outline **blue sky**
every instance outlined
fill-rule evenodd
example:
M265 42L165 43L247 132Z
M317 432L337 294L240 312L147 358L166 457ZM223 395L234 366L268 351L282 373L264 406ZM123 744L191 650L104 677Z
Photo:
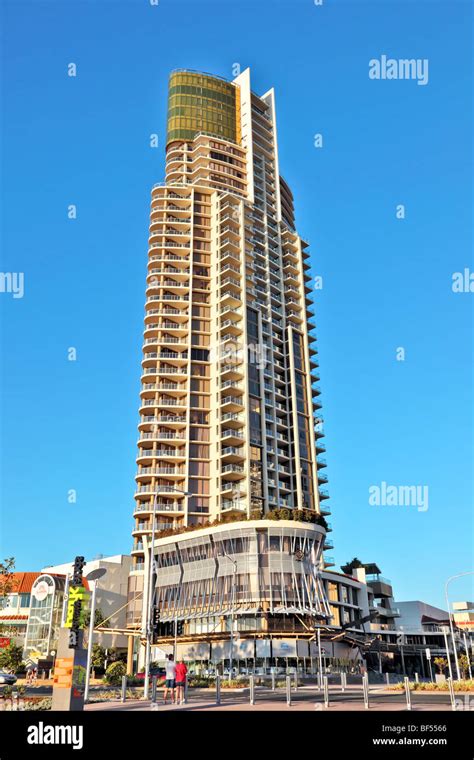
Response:
M298 229L311 243L313 273L324 276L315 301L336 565L354 557L377 562L393 581L398 601L416 598L441 605L445 577L472 568L472 403L472 294L451 292L452 273L472 266L471 108L470 7L468 2L348 3L326 0L321 8L308 1L250 3L161 0L156 8L145 1L10 2L3 2L2 271L26 273L23 299L0 293L2 316L2 556L16 556L18 569L33 570L74 557L130 551L149 203L151 184L163 179L167 77L173 68L192 68L231 78L233 64L252 68L252 87L258 94L275 87L281 172L294 191ZM368 61L381 56L429 59L429 82L369 80ZM382 483L429 486L429 508L370 506L369 487ZM452 585L452 598L474 597L469 578ZM159 133L160 148L149 148L149 134ZM396 219L396 204L405 204L406 219ZM67 64L77 63L77 78L67 77ZM77 205L77 220L67 219L68 205ZM323 149L312 145L315 133L323 134ZM78 350L76 362L66 360L69 346ZM396 348L405 348L405 362L396 361ZM77 490L77 504L68 503L68 490Z

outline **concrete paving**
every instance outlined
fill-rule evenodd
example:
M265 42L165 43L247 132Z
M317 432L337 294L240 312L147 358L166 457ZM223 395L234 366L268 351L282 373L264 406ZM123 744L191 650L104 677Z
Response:
M339 690L329 691L329 707L325 708L322 694L312 687L302 687L292 692L291 705L287 704L285 691L280 689L273 692L269 689L255 689L255 705L250 704L248 690L229 692L221 691L221 705L215 705L215 691L204 689L192 690L189 696L188 703L184 705L164 705L160 693L157 704L138 699L130 699L123 703L115 701L88 704L85 709L89 711L116 711L120 710L165 712L224 711L366 711L361 688L350 686L344 693ZM374 687L369 694L369 710L378 711L407 711L405 693L390 691L383 687ZM411 693L412 711L452 711L448 693ZM469 708L469 695L457 694L458 709L474 709L474 702Z

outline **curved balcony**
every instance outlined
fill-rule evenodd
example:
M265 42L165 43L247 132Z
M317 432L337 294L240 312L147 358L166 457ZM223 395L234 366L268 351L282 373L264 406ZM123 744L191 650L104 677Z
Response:
M163 262L159 266L154 261L154 266L149 268L147 275L147 279L152 278L156 279L162 276L166 279L167 277L180 278L185 280L189 278L190 273L190 269L188 266L180 268L168 265L171 263L169 262Z
M179 399L180 398L187 395L188 391L187 387L185 385L170 381L163 381L165 382L151 383L143 383L140 393L142 398L154 398L155 391L161 391L166 392L167 395L172 394L173 398Z
M185 462L187 458L186 449L185 447L178 447L174 448L146 449L140 448L136 458L137 464L142 465L148 464L157 458L159 461L166 460L174 462Z
M246 468L240 465L233 463L229 463L221 465L221 475L224 476L226 480L234 480L232 481L241 480L246 478Z
M222 396L221 399L221 408L224 413L233 412L238 412L243 410L244 405L242 397L232 396ZM224 416L220 419L224 420Z
M247 513L248 509L245 501L238 499L234 500L223 497L221 503L221 512L230 513Z
M182 329L186 329L185 324L189 321L188 304L185 304L181 304L181 308L179 308L168 306L160 306L147 309L145 316L145 330L148 330L147 325L155 322L157 317L172 318L173 322L181 325ZM187 308L182 308L185 305Z
M243 316L242 308L237 308L230 306L225 306L220 309L219 313L222 320L225 316L226 320L234 321L238 321L242 320Z
M163 350L158 352L150 352L143 355L142 364L144 368L149 366L152 363L158 361L164 361L174 367L180 367L188 361L188 356L186 351L180 353L178 352L166 350Z
M173 322L168 319L164 319L162 318L160 322L151 322L144 325L144 338L145 340L156 337L159 333L162 334L162 330L172 334L173 337L177 337L187 342L187 336L188 332L187 325L179 322Z
M177 486L170 484L165 484L155 483L151 485L138 485L135 492L134 498L139 500L142 498L147 498L151 496L159 498L157 497L170 494L177 495Z
M165 501L157 498L156 507L156 512L185 512L185 506L184 501ZM137 502L135 507L134 514L139 513L154 513L154 504L153 500L148 502Z
M184 379L188 373L188 369L186 365L179 367L162 366L158 367L146 367L144 368L141 376L142 382L146 382L151 379L168 376L179 377L179 379Z
M292 322L296 324L299 324L303 322L303 319L301 315L292 310L288 310L287 313L287 320Z
M173 479L177 478L183 480L186 476L186 470L183 466L175 465L154 465L152 466L142 466L135 475L135 479L136 481L144 484L151 481L156 476ZM185 490L183 488L179 490Z
M241 428L245 426L245 421L241 413L229 412L224 412L224 410L221 414L221 426L223 430L231 428L234 429Z
M240 445L245 439L244 432L241 430L233 428L222 429L220 436L221 440L225 446L232 446L235 444Z
M224 445L221 450L221 461L226 464L229 463L237 463L245 460L246 456L244 447L237 447Z
M142 441L155 442L179 441L183 441L187 439L184 433L176 432L172 432L168 430L158 431L142 432L139 437L137 443L138 447Z
M146 347L153 346L157 348L162 347L166 347L168 346L179 351L185 351L188 347L188 341L186 340L186 336L181 337L179 336L157 335L145 339L141 350L145 350Z
M163 412L158 416L145 415L139 420L138 427L139 431L153 432L147 429L156 425L165 425L168 432L172 432L176 430L180 430L186 427L187 422L187 418L186 414L178 415L163 414Z
M163 264L166 265L171 263L173 267L178 268L184 266L189 269L190 260L189 256L184 255L179 255L161 250L163 251L157 253L155 252L148 257L148 268L149 270L155 267L159 264Z

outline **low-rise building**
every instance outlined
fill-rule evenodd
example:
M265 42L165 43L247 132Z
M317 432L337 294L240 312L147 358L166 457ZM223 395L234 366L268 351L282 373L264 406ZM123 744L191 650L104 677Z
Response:
M96 610L100 610L106 626L113 632L95 632L94 641L107 648L127 648L127 637L118 631L125 630L126 624L127 594L128 579L131 566L131 556L120 554L106 557L99 557L87 561L83 569L84 577L93 571L99 569L105 569L105 574L97 581L96 600ZM44 572L60 574L66 576L72 574L73 562L43 568Z
M52 662L57 646L59 629L63 623L66 610L68 583L68 576L72 574L73 562L43 568L41 572L17 572L12 575L10 592L0 599L0 646L5 647L12 642L23 648L25 661L34 663L40 661ZM110 632L95 632L94 640L106 648L127 648L127 639L120 631L126 628L127 587L131 561L130 555L116 555L114 556L97 558L86 563L83 576L99 568L106 569L105 573L97 584L96 609L100 610ZM82 583L86 589L92 590L85 576Z
M11 580L10 591L0 598L0 643L1 647L7 647L11 642L19 646L24 647L31 601L31 592L33 584L40 574L37 572L17 572L12 574Z
M474 603L467 601L461 601L459 602L453 602L452 607L454 620L459 629L467 633L474 634Z

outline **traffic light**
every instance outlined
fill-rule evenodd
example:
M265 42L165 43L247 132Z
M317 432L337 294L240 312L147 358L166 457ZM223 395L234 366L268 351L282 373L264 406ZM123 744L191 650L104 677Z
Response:
M160 622L160 609L156 607L153 608L152 619L152 627L154 632L157 633Z
M176 632L178 636L179 636L183 635L184 629L184 622L182 621L178 621L176 627Z

